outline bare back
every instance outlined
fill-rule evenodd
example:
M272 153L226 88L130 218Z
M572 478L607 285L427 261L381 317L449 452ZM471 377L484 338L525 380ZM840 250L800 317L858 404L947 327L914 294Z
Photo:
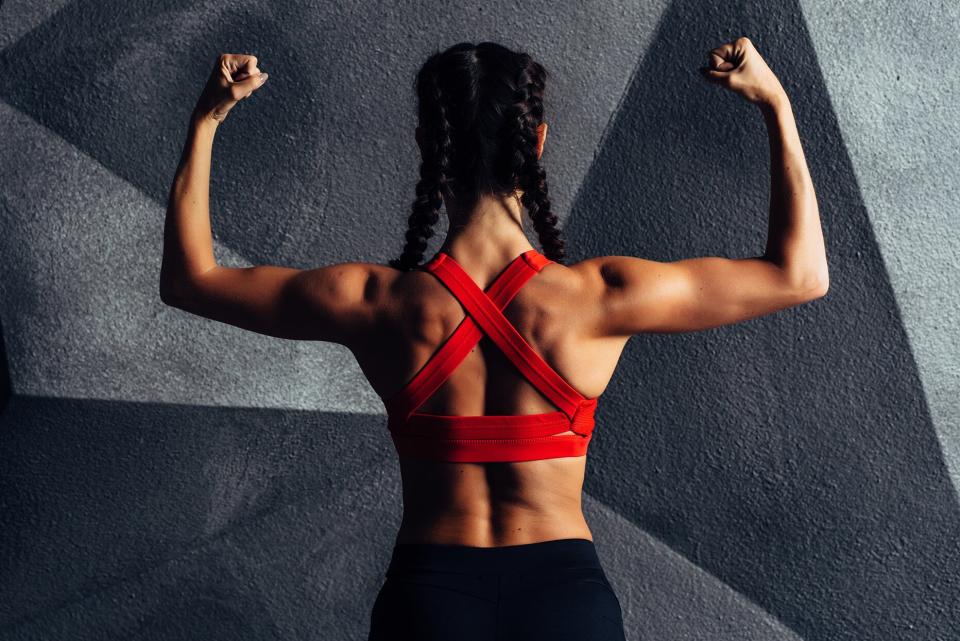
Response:
M400 458L404 495L404 518L397 536L397 542L432 542L485 547L520 544L560 538L593 538L580 510L586 456L515 462L459 463ZM581 272L553 262L529 281L502 312L540 356L585 397L597 397L607 388L628 336L596 338L602 291ZM370 344L356 355L361 368L382 398L389 398L408 382L466 316L462 306L433 275L422 271L401 273L391 284L383 309L382 328ZM558 408L530 384L488 338L484 337L418 412L449 415L532 414L554 411ZM482 276L467 266L468 274L483 289L498 273Z
M788 96L747 37L711 50L711 66L703 74L758 105L767 127L771 162L770 204L766 247L761 255L736 258L702 256L665 263L631 256L599 256L568 266L547 264L502 311L543 362L585 397L597 397L605 390L629 336L647 332L690 332L741 322L824 297L829 289L829 275L816 195ZM376 263L346 262L308 269L269 265L230 267L216 264L210 232L208 198L212 141L219 122L237 100L239 84L222 93L226 64L256 68L256 57L223 54L193 116L183 157L170 190L159 291L162 302L196 315L278 338L334 342L349 347L377 393L388 399L416 374L464 317L463 307L429 273L401 271ZM497 546L568 537L590 538L579 507L585 457L565 457L509 463L447 463L402 460L406 512L398 539ZM554 410L553 405L528 383L485 337L420 409L449 415L534 414ZM446 208L452 231L443 244L477 254L521 246L522 204L516 191L511 196L486 194L466 210ZM524 175L539 174L546 126L540 117L524 138L537 144L524 150ZM429 131L445 128L417 126L417 140L431 171L444 169ZM473 264L461 263L478 286L485 287L503 266ZM439 209L418 185L417 221ZM543 100L532 92L530 109L540 113ZM536 186L530 203L547 194Z

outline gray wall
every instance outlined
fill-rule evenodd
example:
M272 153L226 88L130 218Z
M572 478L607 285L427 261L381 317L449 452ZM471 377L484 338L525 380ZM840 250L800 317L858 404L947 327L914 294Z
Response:
M744 323L693 334L633 337L600 406L585 488L585 508L603 561L620 596L630 639L948 640L960 638L960 338L960 267L956 213L960 207L959 10L955 3L780 2L776 3L441 3L329 3L89 1L30 3L6 1L0 8L0 373L0 636L4 639L362 639L400 517L399 474L381 405L347 349L269 338L168 309L156 297L165 202L194 100L218 52L253 52L271 75L270 85L233 112L216 137L212 201L217 256L223 264L313 266L348 260L384 262L398 253L416 178L412 76L427 54L458 41L492 39L532 52L553 73L546 104L551 131L543 158L572 258L625 253L664 261L699 255L756 256L765 243L769 161L763 122L755 108L696 75L709 49L744 34L752 38L790 93L819 199L831 268L831 290L822 300Z

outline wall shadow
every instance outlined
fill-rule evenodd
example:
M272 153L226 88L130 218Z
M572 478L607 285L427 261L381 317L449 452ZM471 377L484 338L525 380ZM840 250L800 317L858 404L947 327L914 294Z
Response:
M12 392L12 385L8 361L5 346L2 318L0 318L0 414L1 416L6 407Z
M578 196L566 228L572 262L594 255L630 255L665 261L697 256L757 256L765 250L770 151L761 114L743 99L705 81L696 73L710 49L744 34L752 39L793 98L794 110L818 195L831 268L831 288L826 298L733 326L696 333L634 336L600 406L586 490L765 608L806 639L874 641L943 638L958 607L960 513L901 318L799 6L794 1L768 7L743 3L716 5L681 0L664 14L657 37L643 58Z
M215 162L211 172L211 216L216 238L256 263L273 262L288 238L316 239L329 193L327 167L329 160L324 93L317 81L332 73L332 61L301 58L302 44L290 41L295 15L277 22L268 6L170 1L145 3L82 0L68 4L0 54L0 97L32 117L165 206L186 135L189 114L220 52L261 52L264 70L273 71L269 84L245 105L239 105L219 129L215 143ZM311 263L307 241L289 256L291 262Z
M176 638L190 628L202 638L226 638L225 631L243 628L256 638L273 637L278 627L316 630L320 638L342 638L345 630L363 629L385 570L402 511L399 471L383 416L312 412L62 399L16 395L0 420L0 505L3 509L4 543L0 548L0 636L6 639L60 638L65 625L70 638L160 638Z

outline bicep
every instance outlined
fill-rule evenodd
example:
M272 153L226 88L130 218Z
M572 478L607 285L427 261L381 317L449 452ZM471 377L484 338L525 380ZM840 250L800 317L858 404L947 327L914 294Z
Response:
M682 332L702 330L743 321L768 314L818 298L825 293L824 286L812 281L798 281L773 262L761 257L738 258L700 257L670 262L662 262L626 256L609 256L591 260L601 294L601 328L606 335L630 335L646 332Z
M306 270L271 265L237 268L219 266L194 279L186 289L186 295L171 304L195 314L262 334L289 339L330 341L347 345L373 320L375 302L370 294L375 265L362 263L344 263Z

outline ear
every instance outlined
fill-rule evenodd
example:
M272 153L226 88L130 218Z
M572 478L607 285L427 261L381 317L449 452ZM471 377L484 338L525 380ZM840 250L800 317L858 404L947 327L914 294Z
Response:
M537 149L538 159L542 156L547 130L547 122L542 122L537 129L537 134L538 138L537 143Z

